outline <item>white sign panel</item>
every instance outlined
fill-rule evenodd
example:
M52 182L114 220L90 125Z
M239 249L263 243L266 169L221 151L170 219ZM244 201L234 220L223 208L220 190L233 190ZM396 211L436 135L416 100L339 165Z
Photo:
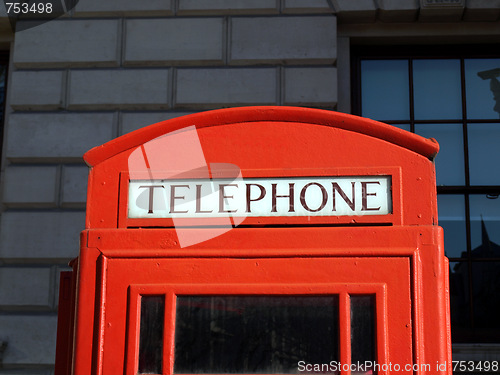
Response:
M311 177L279 178L210 179L158 180L131 180L129 184L128 218L198 218L221 217L320 216L373 215L385 215L392 212L391 184L391 176L355 176L353 177Z

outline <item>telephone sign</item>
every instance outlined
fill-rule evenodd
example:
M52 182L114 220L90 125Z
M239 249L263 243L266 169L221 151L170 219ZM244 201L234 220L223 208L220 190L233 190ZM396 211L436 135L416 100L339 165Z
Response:
M344 375L365 374L451 375L451 348L449 327L448 262L444 255L442 229L438 226L434 158L439 149L436 142L376 121L330 111L289 107L249 107L217 110L185 116L144 127L89 151L83 157L90 167L86 227L82 232L80 256L72 262L73 272L62 274L60 299L56 375L125 374L301 374L320 373Z
M272 179L266 178L253 178L237 180L212 179L196 180L192 179L182 180L147 180L129 181L128 218L148 218L201 217L252 216L256 217L271 216L334 216L357 215L388 215L391 211L390 176L355 176L353 177L305 177Z

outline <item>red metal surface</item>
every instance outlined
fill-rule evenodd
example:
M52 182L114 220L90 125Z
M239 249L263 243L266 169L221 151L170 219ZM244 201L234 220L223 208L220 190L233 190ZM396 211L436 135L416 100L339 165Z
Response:
M447 329L446 268L441 241L441 228L434 226L393 227L322 228L312 227L290 228L242 228L187 249L177 246L175 229L107 229L84 232L88 247L81 250L89 259L98 284L86 287L80 303L88 310L96 311L95 315L87 314L82 322L82 336L77 343L82 364L92 363L92 348L100 347L99 354L102 373L109 373L111 368L126 366L129 372L136 367L136 321L133 316L134 305L129 293L139 286L155 293L181 284L201 293L206 290L208 284L221 285L235 293L258 293L265 289L270 292L286 284L292 292L304 287L316 294L326 283L334 292L345 293L359 291L376 293L383 284L386 295L384 303L377 305L380 324L383 328L377 330L379 361L385 360L403 364L434 364L447 362L449 354L449 338ZM341 346L347 347L348 329L346 324L342 324ZM393 267L382 260L396 259ZM343 351L342 360L348 360L348 352ZM87 334L94 331L93 340ZM428 373L436 373L434 367ZM105 315L103 305L107 306Z
M129 290L129 302L127 306L126 293L121 293L122 301L116 303L117 309L128 308L130 320L138 322L139 295L144 294L165 295L170 303L171 311L175 311L175 295L202 295L206 294L229 295L302 295L306 294L323 295L340 295L340 357L342 363L350 363L350 334L348 321L350 317L349 295L364 294L375 294L378 301L376 317L378 352L379 363L412 363L409 262L408 258L384 258L373 260L362 258L306 258L281 259L273 258L237 259L227 259L223 262L209 258L192 260L174 258L162 260L166 268L174 267L177 271L169 279L164 276L165 269L158 268L151 260L140 261L130 268L130 263L125 264L116 259L110 262L108 270L110 279L119 280L118 275L140 269L135 280L140 284L125 285L113 284L114 290ZM173 374L173 361L175 316L167 314L165 326L170 327L164 354L165 360L163 374ZM127 342L136 344L127 346L126 374L131 375L137 373L137 328L129 326ZM108 330L105 334L105 342L118 342L121 335L118 331ZM385 270L374 275L367 270L375 265ZM398 331L398 335L393 335L390 344L387 340L387 331ZM139 274L146 269L152 270L147 280ZM121 366L118 360L107 365L113 368ZM288 269L294 272L276 272L277 269ZM406 300L405 308L395 307ZM110 345L104 351L116 349ZM199 272L193 271L193 267L199 268ZM387 312L398 310L389 316ZM407 329L396 329L404 325ZM118 312L116 318L123 315Z
M55 370L55 375L60 375L69 374L71 370L72 360L72 350L73 332L74 326L73 322L74 314L76 282L76 276L74 271L65 271L60 273L60 287L58 305L58 315L57 336L56 357L55 361L56 365Z
M123 151L133 148L164 134L193 125L200 129L207 127L245 123L270 122L303 123L347 130L377 138L413 151L431 159L437 154L439 147L436 141L423 138L389 125L372 120L338 112L305 108L279 106L281 107L247 107L218 110L185 116L155 124L128 134L93 149L85 154L84 159L90 166L94 166Z
M136 219L124 220L125 203L127 188L119 174L128 173L130 156L141 144L184 126L196 125L196 131L207 163L229 163L240 168L242 178L257 177L307 176L321 175L382 174L389 168L401 170L392 174L394 186L393 197L395 211L391 217L331 217L327 223L390 223L396 225L420 225L437 222L437 214L434 166L430 160L438 150L437 143L388 125L362 118L328 111L275 107L258 107L252 108L218 110L179 118L156 124L121 137L86 153L84 158L91 165L95 165L90 176L87 204L87 228L113 228L125 226L148 226L159 227L170 226L165 220L148 219L146 223ZM306 220L286 217L280 220L265 218L258 220L247 218L241 225L267 224L317 224L326 222L314 216ZM424 204L414 204L415 196Z
M432 366L411 372L430 375L451 373L447 263L444 256L442 230L437 225L437 210L434 167L432 159L438 150L437 143L374 121L328 111L280 107L258 107L221 110L187 116L153 125L112 141L88 152L84 158L92 167L89 179L86 229L81 236L81 251L79 256L73 374L136 374L137 365L138 295L143 292L166 293L167 300L164 374L172 374L172 344L175 292L252 294L335 293L340 295L341 362L350 362L349 293L372 293L377 295L377 361ZM378 216L280 217L246 218L239 226L221 235L188 247L182 247L172 221L168 219L130 219L127 215L129 172L129 157L143 144L174 130L194 125L207 163L229 163L238 167L243 178L257 177L276 178L287 176L356 176L389 175L392 179L392 214ZM184 229L194 236L214 230L209 226ZM447 363L447 371L437 371L436 364ZM189 220L184 223L189 226L197 223Z

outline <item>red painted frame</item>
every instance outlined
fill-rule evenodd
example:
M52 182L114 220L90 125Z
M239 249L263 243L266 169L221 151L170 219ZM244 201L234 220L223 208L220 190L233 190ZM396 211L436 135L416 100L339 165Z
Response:
M86 153L83 158L93 167L89 179L86 228L108 228L146 226L172 226L168 221L144 221L140 219L128 219L123 206L126 202L126 189L129 157L142 144L179 129L196 125L196 129L207 163L231 163L241 169L243 178L254 177L309 176L313 173L324 175L326 170L332 171L333 176L360 174L360 175L394 173L390 168L400 168L399 178L393 178L393 202L401 207L401 218L359 217L353 219L360 223L388 223L394 225L420 225L437 222L437 205L435 199L435 174L432 159L438 151L437 143L394 127L371 120L330 111L283 107L250 107L219 110L186 116L152 125L121 137ZM337 216L322 220L317 217L289 218L263 218L261 222L247 217L241 225L268 224L350 224L353 218ZM427 203L418 206L414 204L415 197L422 197Z
M326 224L344 225L349 224L379 224L402 225L402 194L393 193L401 191L401 170L397 167L389 167L367 168L355 167L357 168L316 168L289 170L276 169L246 170L241 171L242 179L264 177L270 179L284 177L309 177L379 176L390 176L392 185L391 193L392 203L392 212L388 215L314 216L306 217L247 217L243 224L247 226L259 226L271 224L288 225L298 225L307 223L307 225ZM160 219L156 218L146 219L128 218L128 186L130 179L128 172L120 172L118 222L118 228L135 227L175 227L172 219ZM214 218L195 218L191 219L176 219L176 225L193 226L211 226L224 225L227 221ZM186 179L204 178L192 173L182 177ZM219 179L225 176L218 176Z
M129 307L128 312L129 320L127 340L128 344L126 358L126 375L137 375L138 363L139 328L140 312L140 295L165 295L165 319L164 326L168 327L164 348L163 374L174 374L173 368L175 328L176 295L236 295L304 295L308 294L319 295L339 295L340 358L342 363L350 363L350 296L360 294L372 294L376 296L376 319L377 363L388 363L387 342L387 288L385 283L351 283L347 284L335 283L316 283L312 282L307 284L278 284L234 285L214 284L192 285L130 285L129 290ZM379 375L385 375L387 371L382 371Z
M81 274L93 276L94 283L88 282L80 287L78 305L81 306L75 344L79 349L75 358L75 369L82 374L96 366L94 374L105 374L124 365L124 355L132 349L134 340L127 342L126 337L136 322L123 312L130 310L128 286L150 284L153 289L162 284L197 285L191 274L177 265L165 266L169 261L182 262L192 268L200 260L210 261L215 270L204 274L204 283L219 284L238 280L233 285L244 284L249 294L256 285L283 284L340 283L346 288L357 284L370 285L372 293L380 283L401 285L400 275L389 267L377 267L377 260L404 258L409 260L410 272L405 271L409 281L408 302L403 304L390 287L386 292L387 298L392 299L391 304L385 306L388 328L385 332L386 345L378 348L386 351L386 358L391 358L400 347L409 349L408 363L433 364L450 360L448 301L445 292L447 288L447 264L443 255L441 228L435 226L368 227L316 227L282 228L241 228L219 237L186 249L179 248L175 241L175 229L142 229L92 230L82 233L82 240L89 246L82 248ZM242 280L242 268L230 268L223 272L218 268L225 262L246 261L252 263L267 260L275 262L267 280ZM362 272L353 272L347 267L342 267L348 279L332 278L319 271L326 264L325 259L329 262L364 262L371 265ZM389 326L404 309L411 309L411 323ZM303 262L315 263L313 275L297 275L298 271L303 272ZM393 332L408 330L411 343L403 344ZM374 279L377 274L383 275L380 280ZM135 365L126 360L129 369ZM88 314L89 310L96 311L96 315ZM424 370L416 374L427 374ZM428 375L437 373L431 370ZM339 322L344 326L348 322Z

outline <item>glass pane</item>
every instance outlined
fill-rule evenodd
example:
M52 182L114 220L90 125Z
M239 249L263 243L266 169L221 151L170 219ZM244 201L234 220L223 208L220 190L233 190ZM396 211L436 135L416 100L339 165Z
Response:
M470 181L471 185L500 185L500 149L499 145L500 137L500 123L494 124L468 124L469 161L470 169Z
M365 60L361 62L361 70L362 116L378 120L409 120L409 93L408 60Z
M490 199L484 195L470 195L471 231L472 257L477 258L491 258L495 257L500 258L500 198Z
M138 374L162 374L163 342L164 316L164 296L141 296L141 303L140 331L139 346L139 357Z
M376 345L376 334L375 329L376 325L375 314L375 295L350 295L351 313L351 363L355 364L368 362L375 363L376 361L375 349ZM373 368L369 367L362 371L362 368L358 373L372 373Z
M467 253L465 209L465 200L464 196L458 195L440 195L438 197L438 203L439 225L444 229L444 237L445 255L451 258L466 257Z
M301 361L308 363L328 363L339 359L338 296L178 296L175 329L175 350L174 373L297 373Z
M500 118L500 83L498 79L500 75L500 59L465 59L465 66L466 97L467 107L467 117L471 119L496 119Z
M468 262L450 262L450 300L451 320L452 342L467 342L470 338L471 334L470 315L470 295Z
M413 73L415 117L416 120L429 120L458 119L462 118L461 95L460 61L457 59L433 60L413 60Z
M461 124L415 124L415 132L420 135L427 138L435 138L438 142L440 146L439 152L435 160L437 185L465 185L465 179L464 155L463 138L463 132Z
M500 308L500 262L472 262L472 273L473 307L474 337L477 342L500 342L500 320L498 319Z

